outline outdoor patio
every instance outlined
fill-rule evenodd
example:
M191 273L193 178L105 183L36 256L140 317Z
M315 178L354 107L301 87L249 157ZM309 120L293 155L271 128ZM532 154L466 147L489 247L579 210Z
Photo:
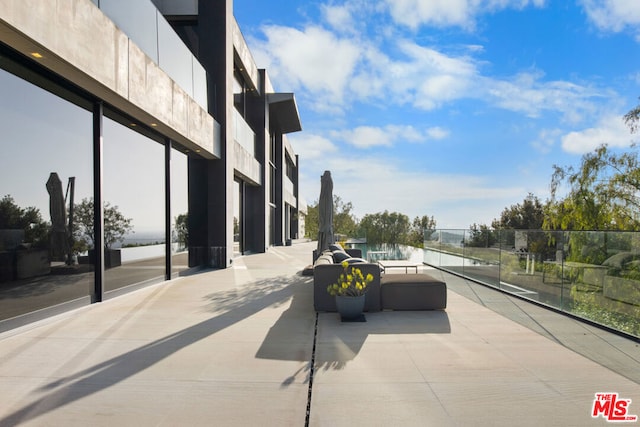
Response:
M447 311L382 312L366 314L366 323L341 323L337 314L313 312L311 278L299 274L311 262L315 242L268 249L268 253L235 258L231 269L205 271L155 285L123 296L0 334L0 426L179 426L258 426L355 426L581 426L610 424L602 417L591 417L596 392L618 393L620 399L632 399L627 415L640 415L640 347L638 343L455 276L424 266L424 270L448 283Z

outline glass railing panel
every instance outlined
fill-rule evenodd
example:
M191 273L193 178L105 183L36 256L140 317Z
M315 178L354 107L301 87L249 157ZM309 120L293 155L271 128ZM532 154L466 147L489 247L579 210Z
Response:
M150 0L145 0L132 2L128 0L100 0L94 1L105 14L150 58L163 70L188 94L203 108L207 109L207 95L206 72L202 66Z
M240 113L235 108L233 113L234 123L234 140L248 152L251 156L255 156L255 134L251 128L246 122Z
M207 82L206 71L202 65L198 61L194 56L191 59L192 66L193 80L193 97L196 102L205 109L209 108L208 107L207 94Z
M424 238L423 245L424 249L423 258L423 263L429 265L440 267L441 253L440 242L440 238L441 230L424 230Z
M283 181L284 187L285 192L286 192L291 195L294 195L294 185L292 181L287 177L284 177Z
M463 274L464 268L464 248L465 230L440 230L440 267L446 270L459 274Z
M158 64L169 76L173 80L186 92L193 98L193 81L192 58L191 52L176 33L171 26L163 17L159 12L157 12L158 46Z
M532 230L443 230L425 231L423 262L463 276L484 284L498 287L502 290L552 307L636 337L640 336L640 233L632 232L578 231L571 232Z
M562 308L564 293L562 274L562 252L557 249L562 247L563 232L549 232L538 230L504 230L503 247L501 251L500 273L501 283L501 289L528 299L531 299L558 309Z
M500 283L499 269L500 254L498 232L494 230L480 229L471 229L465 231L464 246L464 274L469 277L492 286L499 287Z
M637 233L613 232L568 232L568 248L564 265L565 286L569 295L566 309L573 314L636 336L640 336L640 249Z
M157 15L157 10L150 0L132 2L129 0L100 0L99 5L100 9L149 57L157 64L158 62Z

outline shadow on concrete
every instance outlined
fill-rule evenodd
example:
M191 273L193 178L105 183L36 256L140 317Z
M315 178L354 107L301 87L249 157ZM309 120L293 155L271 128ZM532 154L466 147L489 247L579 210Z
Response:
M269 330L256 354L256 358L296 361L309 361L314 358L314 369L343 369L347 363L355 358L370 335L392 334L449 334L451 330L448 314L442 310L424 311L389 311L365 313L366 322L341 322L338 313L319 313L315 341L315 354L309 355L300 345L308 338L304 334L309 328L309 313L313 313L312 283L310 279L308 286L294 293L289 307ZM283 381L283 385L291 384L296 376L300 374L299 370ZM308 365L304 370L305 374L309 371Z
M447 334L451 332L451 328L447 311L435 310L425 311L386 311L371 313L366 313L366 322L359 323L343 323L336 313L321 313L316 344L315 365L315 370L339 370L344 368L346 364L356 358L363 345L370 335L438 334Z
M145 370L182 349L208 337L270 306L282 304L292 296L296 287L301 285L299 276L271 278L246 284L246 292L241 293L225 292L210 294L208 301L217 313L214 317L169 335L72 375L60 378L45 385L39 391L47 394L34 402L0 419L0 426L14 426L38 417L58 408L113 386Z

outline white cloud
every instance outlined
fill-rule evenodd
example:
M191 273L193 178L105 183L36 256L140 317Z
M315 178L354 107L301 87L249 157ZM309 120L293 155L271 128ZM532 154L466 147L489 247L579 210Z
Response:
M309 160L313 161L317 159L323 159L338 151L337 146L327 138L306 132L301 134L293 133L288 138L293 147L295 152L301 156L305 161Z
M422 25L429 25L438 27L457 26L470 29L474 28L476 16L482 13L493 12L503 9L510 8L522 9L531 5L538 7L544 6L546 0L384 0L392 17L396 22L415 30Z
M332 137L359 148L367 148L379 146L391 146L395 144L407 142L412 143L421 142L446 138L449 134L448 130L438 127L432 127L425 130L421 131L410 125L390 125L383 127L361 126L350 130L334 131L331 133Z
M428 129L427 130L427 134L430 139L439 140L447 138L450 134L451 133L447 130L440 127L432 127Z
M562 130L558 129L543 129L538 133L538 137L531 144L536 150L543 154L548 154L560 139L562 135Z
M333 5L321 5L321 10L325 20L331 27L339 31L346 32L350 31L355 24L353 18L350 8L346 5L337 6Z
M530 117L538 117L544 111L561 112L567 122L576 123L582 120L585 115L593 113L592 98L605 96L604 92L599 90L564 81L543 81L544 75L538 71L520 73L511 79L499 80L484 77L479 84L480 90L486 90L486 94L496 106L508 110L523 113Z
M564 151L574 154L584 154L592 151L600 145L605 144L611 147L627 147L633 142L629 130L624 124L621 118L622 115L611 115L601 120L598 126L578 131L571 132L562 137L562 147Z
M386 96L392 96L399 102L410 100L415 107L426 110L437 108L446 102L471 96L473 91L472 84L478 74L475 62L472 58L465 56L457 57L449 56L431 48L418 45L412 42L404 40L398 43L399 50L407 56L404 61L398 60L394 62L390 60L389 72L387 76L389 92Z
M615 95L566 81L544 81L544 73L537 70L523 72L512 77L499 79L482 75L479 61L468 55L453 56L405 39L396 40L396 58L383 52L375 40L364 41L353 35L341 37L323 28L311 26L301 30L279 26L263 27L267 39L254 49L261 68L267 65L273 81L280 89L296 91L309 108L334 114L341 114L356 102L380 102L386 105L411 105L419 109L429 111L460 99L477 99L499 108L522 113L530 117L539 117L544 111L559 112L567 122L576 123L593 113L593 98L605 95L611 97ZM283 88L280 82L285 82L290 86ZM377 145L386 145L381 140ZM266 58L262 52L269 52Z
M353 204L355 215L359 218L366 214L371 214L388 210L402 213L412 218L424 215L434 216L439 227L466 228L474 222L488 224L507 206L522 198L527 193L525 188L504 181L501 185L479 176L460 174L437 174L407 170L390 159L381 159L373 157L360 157L358 162L342 156L328 156L325 160L305 163L305 175L301 177L301 194L305 195L308 201L318 200L320 189L320 177L325 169L331 171L334 184L334 194Z
M349 144L353 145L360 148L364 148L378 146L391 146L393 141L393 135L380 128L367 126L362 126L351 130L339 132L338 133L343 140Z
M332 102L341 103L346 84L354 72L354 68L359 57L360 48L352 39L340 38L323 28L315 26L310 26L301 31L290 27L274 26L262 27L266 38L265 45L259 47L270 53L269 64L273 74L292 85L294 89L301 86L315 93L322 93Z
M628 27L634 28L640 35L640 3L636 0L580 0L589 18L599 29L607 31L619 32Z

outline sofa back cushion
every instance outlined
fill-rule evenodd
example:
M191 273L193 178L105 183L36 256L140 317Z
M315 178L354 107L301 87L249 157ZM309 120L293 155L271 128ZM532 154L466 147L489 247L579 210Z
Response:
M324 253L319 257L318 257L314 265L334 264L333 256L329 253Z
M345 260L352 257L349 254L344 251L341 251L337 250L332 252L334 263L340 263Z
M328 246L330 251L344 251L344 249L340 243L333 243Z

